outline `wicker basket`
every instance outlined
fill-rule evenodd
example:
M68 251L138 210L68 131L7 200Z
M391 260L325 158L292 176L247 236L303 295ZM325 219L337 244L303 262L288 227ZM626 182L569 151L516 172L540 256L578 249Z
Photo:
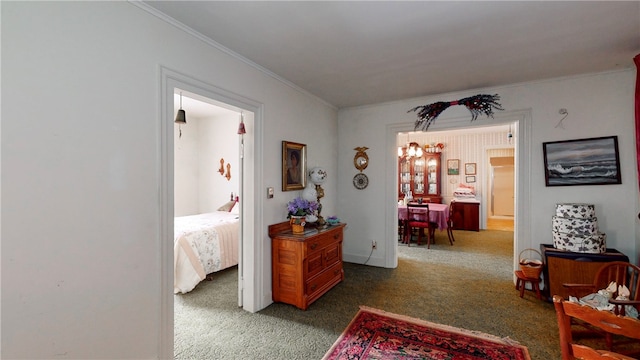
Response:
M521 251L519 255L519 260L520 268L523 273L526 277L535 279L539 278L541 272L543 267L542 256L540 252L532 248L528 248ZM539 258L540 259L523 258L523 253L527 252L527 251L536 253Z

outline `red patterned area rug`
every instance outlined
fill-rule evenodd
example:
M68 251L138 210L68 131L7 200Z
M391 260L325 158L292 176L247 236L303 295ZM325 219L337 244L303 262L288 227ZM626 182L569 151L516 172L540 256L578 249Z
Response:
M502 338L482 333L429 322L362 306L359 311L343 333L325 355L323 360L346 359L458 359L462 360L491 359L514 359L531 360L527 348L508 338Z

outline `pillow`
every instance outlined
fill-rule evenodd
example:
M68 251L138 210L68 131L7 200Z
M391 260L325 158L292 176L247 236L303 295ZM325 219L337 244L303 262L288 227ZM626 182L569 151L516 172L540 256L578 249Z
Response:
M217 209L217 211L222 211L231 212L232 208L233 209L236 202L237 201L229 201Z

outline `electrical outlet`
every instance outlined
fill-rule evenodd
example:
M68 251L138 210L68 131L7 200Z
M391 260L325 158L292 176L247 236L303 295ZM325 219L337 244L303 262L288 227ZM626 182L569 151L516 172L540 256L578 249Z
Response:
M372 249L377 249L377 243L374 239L372 242Z

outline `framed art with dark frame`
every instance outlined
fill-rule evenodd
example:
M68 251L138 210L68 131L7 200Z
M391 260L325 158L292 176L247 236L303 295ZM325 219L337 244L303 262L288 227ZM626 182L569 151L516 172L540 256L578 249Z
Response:
M615 184L621 184L621 177L619 155L617 136L602 137L548 142L543 142L543 148L546 186L600 185Z
M447 162L447 175L458 175L461 173L459 172L460 160L458 159L448 159Z
M307 179L306 158L306 145L294 142L282 141L282 191L288 191L301 190L305 188Z
M476 163L466 163L465 166L465 175L476 175Z

